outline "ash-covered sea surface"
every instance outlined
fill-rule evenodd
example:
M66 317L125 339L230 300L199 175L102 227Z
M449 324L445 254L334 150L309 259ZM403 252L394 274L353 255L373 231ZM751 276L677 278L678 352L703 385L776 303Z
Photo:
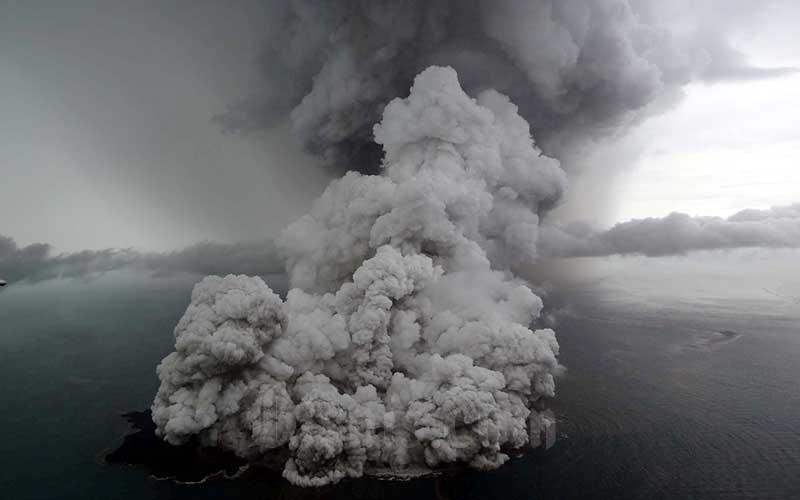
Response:
M116 274L86 282L64 281L12 286L0 293L0 424L4 432L0 445L0 498L139 498L397 498L476 499L499 498L799 498L800 492L800 306L796 298L798 278L783 273L784 287L750 278L736 286L712 280L687 267L683 279L670 272L672 287L661 286L665 279L646 272L622 273L611 265L604 279L552 288L544 297L557 329L566 374L557 380L557 397L548 403L557 417L557 439L550 449L531 449L494 472L465 471L403 482L363 478L321 488L292 487L278 472L235 479L212 479L196 485L153 479L144 468L105 464L103 456L121 444L128 427L121 413L149 408L158 385L154 366L173 349L172 330L187 307L195 277L158 279ZM272 287L283 294L286 280L284 276L265 276Z

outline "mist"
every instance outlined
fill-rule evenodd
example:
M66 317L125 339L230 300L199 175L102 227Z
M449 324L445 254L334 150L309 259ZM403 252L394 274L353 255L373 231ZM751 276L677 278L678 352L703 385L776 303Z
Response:
M183 273L204 275L211 274L241 274L260 275L284 272L284 264L271 239L246 243L226 244L210 242L202 242L178 250L162 253L110 248L99 250L86 250L68 253L56 253L49 243L37 243L21 247L10 237L0 235L0 276L11 283L20 282L32 283L54 279L90 279L112 271L128 270L146 273L155 277Z

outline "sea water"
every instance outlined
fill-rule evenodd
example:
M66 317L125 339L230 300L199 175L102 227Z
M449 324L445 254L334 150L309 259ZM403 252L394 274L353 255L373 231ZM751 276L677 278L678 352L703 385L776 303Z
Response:
M498 470L489 473L469 472L411 481L351 480L321 490L291 487L280 475L188 485L149 478L144 469L104 464L103 452L119 445L127 427L121 413L148 408L158 385L154 366L173 349L173 328L187 306L194 277L152 279L140 276L114 275L90 281L61 281L9 287L0 294L0 462L0 499L280 498L405 498L430 499L631 498L800 498L800 303L786 290L765 289L753 280L747 290L732 294L729 289L649 286L647 280L623 278L551 289L546 298L561 346L560 360L568 369L557 382L557 397L549 403L557 421L554 446L530 450ZM285 287L285 276L266 277L281 292Z

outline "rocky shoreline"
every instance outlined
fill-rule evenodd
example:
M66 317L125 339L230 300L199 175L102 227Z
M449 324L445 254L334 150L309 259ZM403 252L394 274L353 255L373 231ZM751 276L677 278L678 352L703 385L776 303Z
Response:
M179 446L171 445L155 435L155 427L150 410L129 412L122 415L129 422L130 430L124 437L121 445L103 457L107 464L134 466L144 468L154 479L171 480L186 484L195 484L218 479L222 480L256 476L263 478L271 476L281 478L283 468L289 453L287 446L276 449L254 461L243 459L231 452L202 446L195 440ZM383 468L376 468L367 472L367 476L380 480L401 481L425 477L433 477L462 469L454 467L436 471L421 467L415 467L402 471L394 471Z
M150 410L129 412L122 415L130 424L130 431L124 436L122 444L116 449L105 455L104 459L108 464L137 466L143 468L156 479L168 479L183 483L198 483L214 478L234 478L252 465L232 453L217 449L201 447L197 441L178 446L171 445L155 435L155 429Z

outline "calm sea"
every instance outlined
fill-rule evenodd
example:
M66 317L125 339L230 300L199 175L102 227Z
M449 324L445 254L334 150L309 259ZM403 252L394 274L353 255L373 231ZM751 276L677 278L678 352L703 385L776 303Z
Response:
M557 385L558 396L550 405L558 418L556 443L551 449L531 451L497 471L401 482L358 480L319 490L295 489L279 478L219 481L198 485L183 485L151 479L141 469L105 465L99 456L119 444L127 426L120 413L147 408L157 387L154 365L173 348L172 329L187 305L193 280L113 276L87 282L69 281L10 287L0 294L0 499L277 498L411 498L460 499L603 498L800 498L800 302L796 297L752 283L750 293L714 293L677 285L667 291L610 281L563 288L548 295L567 372ZM285 279L272 277L281 289Z

